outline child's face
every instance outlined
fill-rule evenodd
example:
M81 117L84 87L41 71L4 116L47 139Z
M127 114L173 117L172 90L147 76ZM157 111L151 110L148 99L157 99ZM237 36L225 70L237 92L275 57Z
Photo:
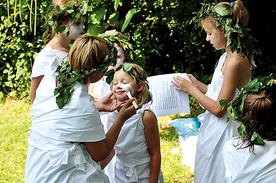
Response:
M83 34L83 18L80 18L78 21L72 24L73 23L69 22L65 24L68 29L70 34L69 33L69 37L73 40L77 39L79 36Z
M123 49L120 45L119 43L114 43L114 46L117 50L117 56L116 65L113 65L113 64L109 66L109 70L110 69L114 68L124 63L125 57L125 53Z
M123 64L123 63L125 59L125 53L123 49L120 45L121 44L115 43L114 44L115 48L116 48L118 53L117 54L117 60L116 67L119 65Z
M226 35L222 30L217 28L214 21L212 19L208 18L206 18L206 19L202 21L202 25L207 35L206 36L206 41L210 42L216 50L220 50L225 48L227 42Z
M135 96L135 95L137 88L138 87L136 82L130 75L123 71L123 69L119 69L121 70L115 72L113 81L112 86L112 90L114 97L118 100L122 101L128 99L128 98L125 91L120 87L121 84L131 86L133 90L133 94L131 91L131 95Z

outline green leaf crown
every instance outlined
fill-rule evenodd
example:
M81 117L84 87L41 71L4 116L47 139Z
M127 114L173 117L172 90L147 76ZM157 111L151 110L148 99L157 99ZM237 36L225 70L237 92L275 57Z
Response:
M120 65L116 68L108 70L105 75L107 76L106 82L109 84L111 83L114 77L114 73L119 70L122 69L124 69L122 70L132 76L132 70L134 70L137 74L139 78L135 78L142 81L146 83L147 85L148 83L147 79L143 76L137 68L133 67L131 66L133 65L126 63L124 63Z
M76 2L75 3L71 2L67 2L62 9L59 5L57 4L55 13L52 13L54 8L54 7L52 4L49 6L47 11L49 12L49 21L45 22L57 32L60 33L64 31L65 31L66 34L69 35L69 32L67 28L61 21L65 19L66 18L70 18L70 23L72 23L72 24L76 22L81 18L84 17L89 14L87 13L92 11L92 7L88 5L88 0L76 0ZM54 23L57 22L57 24Z
M248 94L255 93L257 93L262 90L265 90L271 87L274 83L273 74L268 75L270 76L265 76L261 78L255 78L248 83L244 86L236 97L229 103L228 102L226 98L220 101L220 103L223 109L228 103L229 106L227 109L227 120L228 122L231 118L232 119L236 121L241 122L244 116L243 115L243 111L245 99L247 98ZM256 132L255 131L252 135L251 140L254 144L259 145L264 145L264 142L262 137ZM241 124L238 129L238 133L239 133L242 139L244 138L246 133L246 129L245 125Z
M111 51L111 55L106 55L101 63L102 64L96 65L92 68L88 70L75 70L72 68L67 60L57 67L56 72L58 75L58 81L59 85L55 88L54 93L55 98L56 96L56 102L58 106L60 109L64 107L69 101L73 92L74 92L74 85L75 87L77 81L83 83L84 83L85 79L88 75L96 72L100 70L104 72L106 72L110 63L116 64L117 54L117 50L112 48L114 48L114 47L112 43L108 42L107 38L107 42Z
M123 49L124 51L128 51L127 58L127 62L131 60L133 60L133 45L129 42L130 40L130 36L127 34L121 34L123 33L116 31L118 30L108 30L98 36L108 40L113 43L119 43Z
M216 22L216 26L219 27L223 28L227 36L227 42L226 46L231 46L231 51L234 52L240 53L244 56L245 53L250 54L247 52L251 52L253 54L261 54L260 50L255 49L254 46L257 42L249 33L251 31L250 29L246 27L242 27L237 23L233 22L229 14L228 10L224 7L219 7L213 8L215 7L215 3L201 3L202 7L201 8L197 13L193 20L197 25L197 26L201 25L201 20L209 17L210 16L214 18Z

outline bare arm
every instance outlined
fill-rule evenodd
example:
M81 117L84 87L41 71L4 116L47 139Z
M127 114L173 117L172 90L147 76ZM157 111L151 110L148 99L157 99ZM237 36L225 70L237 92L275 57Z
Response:
M161 161L160 142L159 129L157 120L155 114L150 111L145 111L144 115L143 116L143 121L145 129L145 135L149 151L151 160L150 163L150 176L149 183L154 183L158 182L158 178L160 173L161 165Z
M173 83L174 84L176 85L176 89L184 92L192 96L206 109L218 117L222 117L226 112L227 111L227 107L225 107L222 111L222 108L219 102L219 101L223 99L228 99L226 100L231 101L233 99L235 92L238 87L239 82L244 73L246 69L248 70L245 63L242 63L242 60L238 57L237 57L233 60L225 64L223 73L224 77L223 83L217 99L218 100L214 100L208 97L189 81L185 79L178 76L178 77L174 78Z
M95 161L99 162L102 161L109 155L113 148L115 144L121 129L125 121L130 117L136 113L136 110L132 104L132 101L137 100L134 98L130 99L129 99L121 109L114 123L110 129L107 133L105 139L97 142L85 142L84 144L86 147L89 153Z
M36 96L36 91L41 81L44 76L42 74L41 76L35 77L31 79L30 94L30 100L32 104Z
M109 155L108 154L107 158L106 158L102 161L98 163L101 165L101 169L104 169L107 165L112 159L115 154L115 150L113 147L113 149Z

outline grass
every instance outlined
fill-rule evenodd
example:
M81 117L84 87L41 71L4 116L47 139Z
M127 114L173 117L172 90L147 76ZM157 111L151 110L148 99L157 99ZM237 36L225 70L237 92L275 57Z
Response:
M27 145L28 131L31 124L30 111L31 104L26 100L16 100L8 99L0 103L0 133L1 131L0 140L0 183L24 183L24 173ZM193 179L193 172L182 163L182 154L178 140L178 136L174 129L169 127L168 121L171 116L166 116L158 118L160 125L161 148L162 156L162 163L161 167L164 177L166 183L190 183Z

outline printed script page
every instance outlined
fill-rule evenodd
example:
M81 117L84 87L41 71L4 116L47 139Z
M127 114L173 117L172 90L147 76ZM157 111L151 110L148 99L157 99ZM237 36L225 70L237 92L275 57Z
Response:
M172 84L173 76L179 76L179 75L185 78L186 74L187 73L174 73L172 74L167 74L152 76L148 77L149 87L153 97L153 102L151 106L157 117L162 116L180 113L190 113L189 95L181 91L176 90L174 84Z

